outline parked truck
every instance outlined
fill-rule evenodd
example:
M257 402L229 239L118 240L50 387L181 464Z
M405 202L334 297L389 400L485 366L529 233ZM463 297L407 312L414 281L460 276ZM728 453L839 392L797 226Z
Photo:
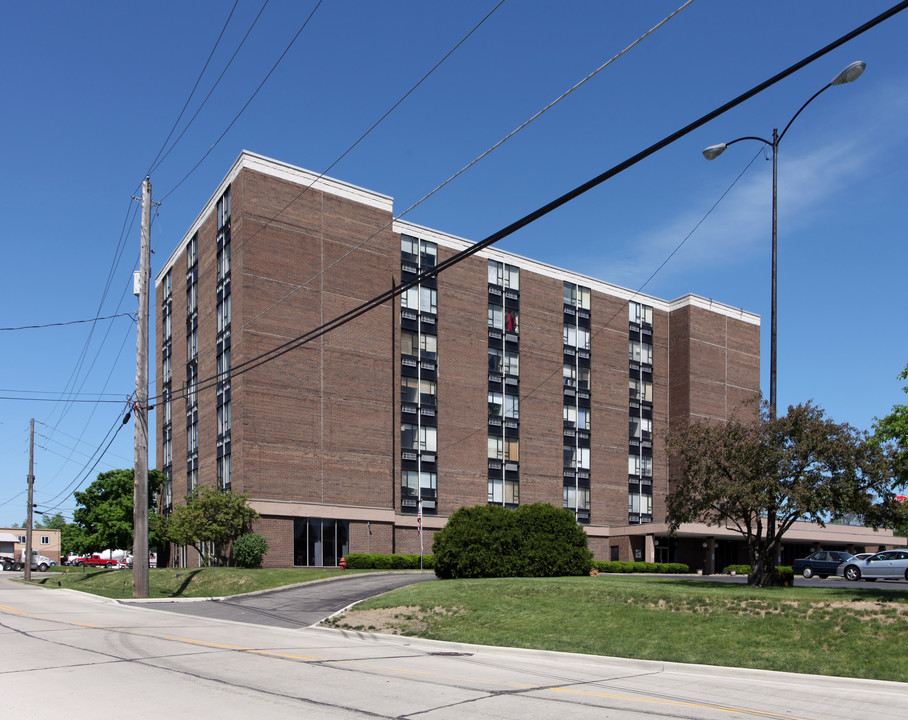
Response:
M7 555L0 557L0 562L2 562L2 567L3 571L20 570L24 569L25 563L25 550L23 549L21 555L18 559L14 556ZM41 572L45 572L48 568L57 564L56 562L44 556L37 553L37 551L32 551L32 556L31 569Z

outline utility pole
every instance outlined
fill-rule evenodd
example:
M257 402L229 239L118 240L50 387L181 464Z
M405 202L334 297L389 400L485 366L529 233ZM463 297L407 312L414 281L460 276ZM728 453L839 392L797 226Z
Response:
M137 354L134 418L134 534L133 557L133 596L138 598L147 597L149 593L148 540L148 353L149 293L150 261L151 183L147 176L142 187L142 211L140 268L134 280L134 291L138 298Z
M29 459L28 482L28 500L26 528L26 543L24 567L24 577L25 581L31 581L32 536L33 514L33 498L34 476L33 472L34 460L34 419L30 419L30 436Z

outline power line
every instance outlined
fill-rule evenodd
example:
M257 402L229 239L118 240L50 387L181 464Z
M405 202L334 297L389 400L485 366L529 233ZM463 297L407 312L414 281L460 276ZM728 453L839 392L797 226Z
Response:
M17 331L31 329L40 329L54 327L66 326L84 323L94 323L105 320L109 320L121 317L129 317L136 321L136 317L135 313L121 313L113 315L87 319L61 322L13 327L0 327L0 331Z
M235 1L207 59L194 84L181 110L173 124L166 138L149 168L145 174L147 178L158 166L159 157L163 163L161 155L168 143L180 121L197 89L200 82L226 30L240 0ZM168 151L168 154L175 147L182 135L192 123L199 111L197 111L187 124L183 131ZM205 100L198 109L200 110L204 106Z
M290 42L261 82L237 114L221 134L209 148L202 157L177 184L161 197L162 202L179 188L195 171L215 148L229 131L253 100L290 50L324 0L318 0L315 6Z
M420 273L413 279L402 283L324 324L244 362L231 369L230 378L235 377L277 358L345 324L401 294L408 289L436 276L445 270L541 218L608 180L784 79L804 67L908 7L908 0L904 1L749 90L627 159L469 247L453 255L433 268ZM196 384L195 391L213 386L219 378L217 374Z

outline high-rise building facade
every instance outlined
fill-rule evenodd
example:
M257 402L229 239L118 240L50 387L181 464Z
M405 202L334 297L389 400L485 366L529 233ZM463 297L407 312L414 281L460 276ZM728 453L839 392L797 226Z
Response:
M684 561L694 564L727 541L713 529L696 528L669 539L663 516L671 480L662 437L669 427L690 418L728 419L738 406L759 393L759 317L694 295L667 302L489 247L431 276L431 269L471 245L468 241L394 219L391 198L244 151L157 276L157 463L171 478L161 500L165 512L201 484L246 493L261 517L256 530L269 538L268 566L333 566L348 552L419 552L420 540L429 553L432 534L459 507L488 503L510 507L542 501L570 509L585 528L597 559ZM410 288L322 334L315 332L403 283L419 280ZM170 562L191 565L194 557L179 548Z

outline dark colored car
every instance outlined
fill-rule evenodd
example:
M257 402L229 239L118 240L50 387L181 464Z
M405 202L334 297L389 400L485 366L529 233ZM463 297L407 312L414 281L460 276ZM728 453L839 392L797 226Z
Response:
M836 575L837 566L854 559L852 554L842 551L828 551L820 550L802 559L795 560L792 566L795 574L799 573L808 579L816 575L823 579Z

